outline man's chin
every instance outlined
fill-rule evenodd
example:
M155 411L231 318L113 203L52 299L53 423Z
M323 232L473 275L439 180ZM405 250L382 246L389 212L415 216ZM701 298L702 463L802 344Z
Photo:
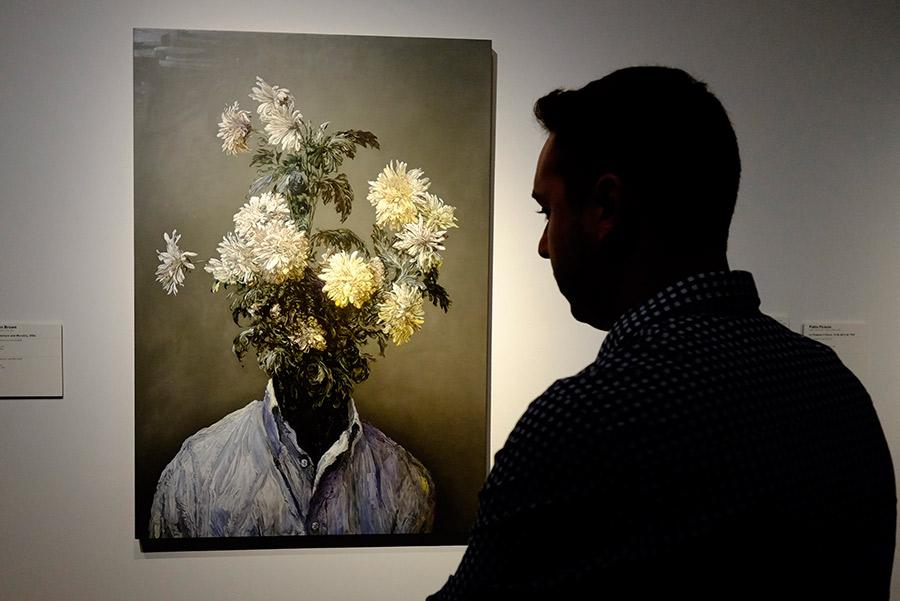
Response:
M600 330L607 331L611 328L614 319L605 318L595 303L589 303L569 298L570 311L574 319Z
M570 301L570 312L574 319L580 322L593 326L592 317L589 311L586 311L582 305L578 303Z
M577 284L572 285L572 278L560 278L558 273L554 270L554 275L559 291L568 302L572 316L578 321L584 323L601 330L608 331L614 319L604 319L603 314L609 311L603 312L604 301L600 290L592 286L584 287Z

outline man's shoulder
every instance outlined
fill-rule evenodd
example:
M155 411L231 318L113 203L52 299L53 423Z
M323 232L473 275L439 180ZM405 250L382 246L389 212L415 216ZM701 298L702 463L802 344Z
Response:
M362 435L365 442L365 449L372 459L382 464L399 464L408 472L427 477L430 482L431 477L424 465L409 451L378 428L370 423L362 421Z
M705 348L727 341L735 345L747 345L754 344L774 346L788 346L794 349L802 349L814 352L829 352L827 347L790 329L775 319L757 310L752 311L726 312L721 311L676 313L663 319L657 320L641 328L633 343L643 348L650 348L664 350L674 348Z
M258 454L254 452L266 444L265 427L263 416L264 406L261 401L255 400L230 413L214 423L197 431L183 442L178 452L163 472L175 472L192 471L195 477L211 474L206 467L215 462L222 465L225 461L238 462L253 460Z
M834 351L827 346L791 330L776 320L758 311L732 314L719 312L677 314L656 321L641 328L624 344L620 345L612 352L597 358L602 373L656 373L671 374L680 369L705 373L711 369L722 371L732 368L739 372L750 366L765 366L774 370L793 370L808 364L826 365L842 373L846 372Z
M700 399L710 396L727 397L742 388L764 385L773 378L780 380L806 377L825 372L819 379L838 379L851 383L857 380L842 365L831 349L791 330L759 312L740 316L705 314L677 315L648 324L612 349L603 349L594 361L574 375L556 380L531 403L517 425L513 438L549 440L553 441L583 435L595 442L614 443L617 431L632 435L645 426L661 427L681 405L691 405L697 410L703 407Z
M236 434L246 436L252 433L262 432L264 427L263 420L263 413L264 407L262 401L254 400L243 407L228 414L209 426L202 428L185 440L182 446L182 450L189 449L195 452L201 452L208 449L212 451L232 441Z
M409 451L378 428L366 422L362 422L362 437L364 444L355 446L356 461L364 461L378 476L374 479L382 489L382 493L399 499L403 499L414 506L433 507L435 500L435 483L428 469ZM430 519L430 509L423 515L423 519ZM409 527L412 532L418 528Z

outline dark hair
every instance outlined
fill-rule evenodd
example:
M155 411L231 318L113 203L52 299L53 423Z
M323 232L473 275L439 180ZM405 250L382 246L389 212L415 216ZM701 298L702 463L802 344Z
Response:
M618 70L577 90L556 90L538 100L534 108L535 116L551 134L555 134L558 165L566 182L568 201L576 201L605 171L619 175L628 193L635 195L644 218L658 224L667 241L683 246L724 251L736 200L740 176L740 161L736 137L726 111L707 86L680 69L646 66Z

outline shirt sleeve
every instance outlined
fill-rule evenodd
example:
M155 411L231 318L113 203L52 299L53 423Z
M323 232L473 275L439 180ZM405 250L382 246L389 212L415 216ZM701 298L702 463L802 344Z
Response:
M494 466L479 496L478 513L461 564L447 582L429 601L578 598L584 595L578 591L586 574L595 573L609 561L613 541L618 538L615 504L616 476L609 469L593 423L578 406L578 395L570 392L561 380L530 405L495 458Z
M578 524L578 516L583 516L591 495L585 483L572 475L579 462L578 457L569 455L578 437L570 427L569 419L559 417L552 388L534 402L513 430L503 448L496 455L493 468L479 495L478 514L460 565L441 590L429 597L429 601L445 601L467 599L538 599L565 598L566 589L576 580L565 578L579 569L578 562L586 559L574 555L571 544L573 530L588 529L590 524Z
M406 467L408 474L407 481L398 504L398 511L394 533L427 533L431 531L433 525L435 506L435 488L433 479L427 469L417 460L407 453L408 457Z
M486 487L480 496L479 513L470 535L467 548L460 565L441 590L429 597L429 601L493 599L567 598L551 586L551 578L559 575L561 566L555 566L550 563L562 564L562 556L571 554L571 549L564 545L560 531L578 526L567 520L567 515L572 515L559 500L551 500L541 503L537 501L538 494L518 490L516 502L506 495L515 487L504 490L505 483L491 488ZM503 459L498 458L497 466Z
M158 482L152 505L149 532L150 538L173 538L198 536L196 529L196 483L193 476L194 470L192 455L183 448L164 469Z

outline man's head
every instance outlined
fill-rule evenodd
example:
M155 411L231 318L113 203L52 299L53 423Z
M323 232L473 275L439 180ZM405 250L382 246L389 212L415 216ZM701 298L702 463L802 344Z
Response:
M606 330L621 313L672 278L705 268L727 266L725 255L728 231L737 195L740 167L736 136L723 106L703 84L681 70L661 67L635 67L619 70L576 91L554 91L536 102L535 115L549 133L536 169L534 195L549 219L539 246L540 255L551 260L555 277L576 318Z

